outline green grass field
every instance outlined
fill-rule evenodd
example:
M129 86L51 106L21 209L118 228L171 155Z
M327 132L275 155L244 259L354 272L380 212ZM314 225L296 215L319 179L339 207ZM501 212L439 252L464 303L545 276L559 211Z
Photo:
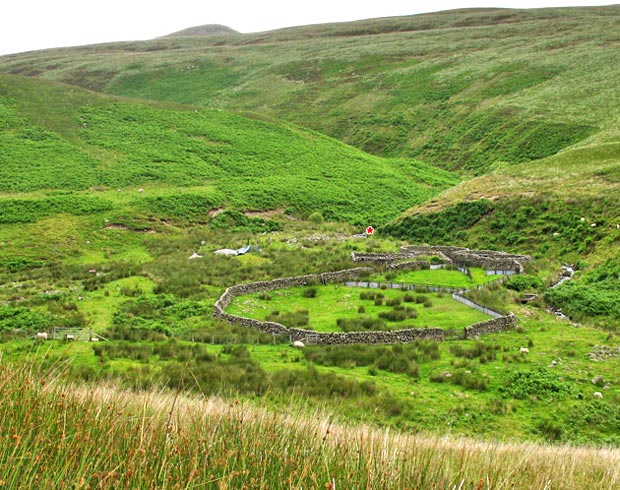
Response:
M260 293L237 296L227 311L232 314L265 320L274 310L280 312L280 316L302 310L307 310L309 322L307 328L322 332L342 331L337 324L337 319L368 318L379 318L378 314L392 309L384 303L380 306L375 306L374 301L360 299L360 293L375 291L362 288L335 285L319 287L315 298L303 297L304 288L292 288L274 291L268 294L269 300L260 299ZM448 294L439 296L433 292L418 296L427 297L433 306L426 307L421 303L402 303L416 310L418 317L400 321L386 321L386 329L390 330L406 328L440 327L449 330L455 330L490 318L486 315L453 300ZM404 297L406 293L396 290L380 290L387 300ZM362 305L366 312L361 315L357 311Z
M396 273L391 273L389 281L384 275L373 276L373 278L382 282L388 281L389 282L422 285L433 285L467 289L488 283L498 279L502 276L494 275L487 275L485 270L473 267L470 268L471 278L458 270L446 270L442 269L434 270L400 271Z
M322 406L327 400L331 410L346 419L415 431L474 436L489 440L529 440L616 445L616 431L618 388L615 382L619 372L613 356L594 363L588 356L598 344L614 349L620 345L616 339L599 330L585 327L576 328L545 313L519 308L517 313L523 320L518 331L486 336L478 341L451 341L438 344L424 343L401 346L323 346L295 349L286 344L256 343L257 338L247 342L246 347L236 344L207 344L170 340L142 341L114 341L96 344L55 342L39 343L26 339L1 343L0 349L6 362L29 362L45 368L63 363L71 380L84 379L99 383L101 379L117 378L123 386L136 388L175 387L182 382L184 389L197 390L211 396L219 393L275 408L292 405L303 410ZM520 355L519 348L529 346L529 355ZM603 392L603 400L594 399L595 391ZM598 375L603 381L591 382Z

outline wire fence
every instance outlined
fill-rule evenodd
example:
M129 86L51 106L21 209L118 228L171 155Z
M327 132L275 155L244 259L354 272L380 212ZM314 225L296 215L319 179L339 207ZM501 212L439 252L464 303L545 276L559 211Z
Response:
M457 301L468 306L484 313L494 318L497 318L505 316L505 314L484 306L480 305L469 299L464 297L457 293L453 293L452 298Z
M455 287L432 284L415 283L417 284L409 283L381 282L371 281L345 281L343 285L351 287L359 287L375 289L390 289L409 290L419 292L444 292L448 293L465 292L465 288L455 288Z

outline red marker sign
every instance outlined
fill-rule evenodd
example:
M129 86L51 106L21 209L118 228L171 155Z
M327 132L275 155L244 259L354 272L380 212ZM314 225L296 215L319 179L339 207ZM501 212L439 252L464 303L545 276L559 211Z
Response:
M374 232L374 228L372 226L368 226L366 230L366 232L368 235L372 235Z

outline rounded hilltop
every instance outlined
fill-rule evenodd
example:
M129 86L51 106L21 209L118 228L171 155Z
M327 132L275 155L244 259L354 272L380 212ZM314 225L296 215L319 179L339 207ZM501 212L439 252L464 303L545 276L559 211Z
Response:
M165 38L174 37L210 36L234 34L239 34L239 32L227 26L216 24L204 24L206 25L196 26L171 33L161 37Z

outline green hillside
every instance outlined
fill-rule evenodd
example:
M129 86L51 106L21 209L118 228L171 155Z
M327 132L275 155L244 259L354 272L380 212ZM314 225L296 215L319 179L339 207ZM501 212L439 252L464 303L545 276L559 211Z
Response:
M185 486L261 487L263 481L292 488L346 488L352 481L369 488L433 487L514 488L611 488L619 480L617 466L601 460L599 451L575 446L620 446L620 100L617 87L620 7L525 10L478 9L289 29L248 35L200 28L153 40L49 50L0 57L0 356L6 396L0 403L0 426L7 437L0 454L0 485L16 486L20 477L30 486L132 488ZM407 243L466 246L532 255L522 275L506 277L480 268L435 270L441 256L421 257L423 270L394 270L382 263L360 275L372 291L340 282L247 293L230 304L227 312L330 332L445 327L445 341L422 340L393 345L293 345L286 334L276 336L212 318L216 301L232 285L353 268L352 252L394 253ZM463 327L488 317L443 290L448 286L469 289L459 292L480 305L515 315L515 328L468 339ZM116 430L137 435L134 443L98 453L95 443ZM105 397L111 416L81 424L80 411L94 411ZM68 341L66 330L47 342L34 336L60 327L97 342ZM555 288L563 263L575 268L574 278ZM252 245L247 254L231 256L213 252ZM505 464L507 450L526 456L512 466ZM39 418L40 398L56 407ZM49 454L49 473L40 470L40 454ZM515 443L571 444L561 449ZM614 463L619 451L605 447L604 456ZM359 234L369 224L377 233ZM393 288L402 282L414 290Z
M152 41L108 44L28 53L0 57L0 71L53 79L112 94L262 113L323 132L372 153L385 156L416 157L450 169L463 169L480 175L504 164L513 164L543 158L581 141L594 141L617 133L618 103L616 81L620 75L617 60L619 6L526 10L481 9L443 12L413 16L294 28L255 34L208 37L160 38Z
M615 330L620 316L620 277L618 270L620 235L620 141L595 144L568 150L550 158L506 168L459 184L420 206L415 207L393 222L382 228L382 232L415 242L444 243L520 251L531 254L542 271L558 260L575 265L585 272L578 272L576 280L548 293L547 299L580 320L598 318L602 326Z
M0 189L4 194L2 223L13 223L35 219L37 214L76 211L75 200L100 210L119 208L106 193L127 187L148 188L142 201L136 200L130 205L156 213L159 219L175 218L174 214L208 221L208 211L220 207L244 210L285 210L305 216L317 211L327 219L361 224L383 222L416 202L421 202L457 182L451 174L412 160L389 160L369 155L322 135L292 125L260 121L213 109L198 110L149 105L104 97L46 82L4 75L0 80L0 163L3 173ZM67 206L59 204L68 197L50 197L53 190L74 191ZM185 204L198 206L189 217L181 207ZM34 193L24 200L19 193ZM166 188L166 196L153 197Z

